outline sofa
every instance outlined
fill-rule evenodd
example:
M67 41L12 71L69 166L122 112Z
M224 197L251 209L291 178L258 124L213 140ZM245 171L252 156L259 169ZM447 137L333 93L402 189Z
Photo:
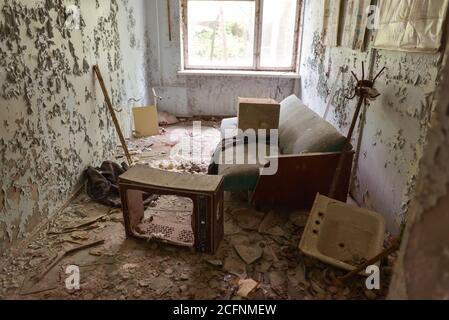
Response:
M289 207L310 207L317 192L326 195L329 191L346 138L335 128L307 106L297 96L293 95L281 102L278 144L278 154L272 155L271 149L273 141L269 139L266 144L261 144L256 141L248 141L247 137L239 135L237 130L238 118L223 119L221 126L223 141L217 148L209 168L209 174L223 175L225 191L233 192L250 191L254 192L253 202L260 205L264 204ZM343 173L338 190L337 200L346 201L349 188L354 153L352 150L346 158L343 168ZM261 175L261 168L268 167L274 156L278 163L277 173L273 175ZM245 154L245 163L239 164L235 161L216 161L224 158L225 154L231 154ZM267 148L266 153L269 156L265 159L259 159L258 154L260 147ZM236 132L232 136L229 132Z

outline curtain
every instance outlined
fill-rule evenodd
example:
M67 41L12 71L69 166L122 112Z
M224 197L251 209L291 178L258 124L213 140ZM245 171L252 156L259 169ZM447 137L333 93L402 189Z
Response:
M374 46L377 48L404 51L429 52L435 52L439 50L441 46L444 24L447 14L449 0L380 0L380 27L376 34Z

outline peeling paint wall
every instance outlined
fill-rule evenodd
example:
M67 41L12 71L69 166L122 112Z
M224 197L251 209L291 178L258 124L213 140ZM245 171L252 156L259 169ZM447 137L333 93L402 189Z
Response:
M168 12L166 0L153 0L148 3L148 32L153 36L149 39L150 55L150 61L151 85L157 89L157 93L165 99L159 103L160 109L181 116L203 115L228 116L235 116L237 112L237 97L250 97L273 98L280 101L295 92L296 80L290 79L268 78L233 76L215 76L179 75L178 71L182 70L180 18L180 8L177 1L171 1L171 10L170 15L172 27L172 42L169 41Z
M435 111L432 118L424 154L420 162L419 171L417 178L416 194L410 206L410 211L399 257L390 290L390 299L449 299L449 235L448 231L449 217L449 67L449 51L447 47L444 62L438 78L439 86L434 103Z
M305 4L304 36L302 50L301 71L302 83L301 87L302 97L306 104L320 114L324 114L331 89L336 81L339 70L343 68L343 73L337 84L337 92L331 107L332 112L327 119L346 135L356 106L356 101L348 101L344 97L352 92L353 80L351 71L361 74L361 64L363 60L370 74L375 74L386 65L387 70L377 83L377 87L382 95L377 101L371 104L363 115L354 142L359 152L354 174L352 193L359 203L384 215L391 232L397 233L404 220L415 187L419 161L422 156L432 113L432 106L442 57L440 53L434 54L407 53L373 49L370 40L367 50L362 52L340 47L332 48L324 46L321 35L323 10L323 2L307 0Z
M93 64L99 64L115 106L124 109L120 115L125 132L129 136L131 132L130 106L137 100L144 105L148 100L148 92L146 84L146 31L145 18L146 4L144 0L26 0L0 0L0 148L0 178L2 182L0 193L0 252L15 241L25 237L38 224L53 214L67 198L88 165L99 165L102 160L109 159L117 146L116 134L104 103L104 99L92 71ZM67 5L77 5L81 14L80 30L72 30L66 26L66 9Z

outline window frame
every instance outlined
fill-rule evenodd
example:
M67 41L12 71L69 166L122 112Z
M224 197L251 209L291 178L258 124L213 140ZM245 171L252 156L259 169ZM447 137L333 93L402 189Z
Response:
M187 71L198 70L236 71L270 72L298 72L301 41L300 37L303 5L303 0L297 0L295 27L292 62L290 67L261 67L261 60L262 37L263 23L263 0L244 0L255 2L255 26L253 67L222 66L205 66L189 65L188 52L189 45L188 22L188 0L180 0L181 10L181 26L182 38L183 70ZM210 0L213 1L228 1L226 0Z

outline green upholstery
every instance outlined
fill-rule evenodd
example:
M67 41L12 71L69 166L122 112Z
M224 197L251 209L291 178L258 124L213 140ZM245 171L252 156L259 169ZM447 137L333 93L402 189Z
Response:
M215 156L220 158L215 159L221 159L220 163L224 163L218 166L218 174L225 176L224 185L225 191L239 191L254 190L258 182L260 174L260 168L264 167L265 161L262 163L258 160L259 146L257 143L253 143L245 144L241 143L234 146L232 144L225 149L228 150L223 153L221 149L216 151ZM264 155L269 156L270 154L270 150L269 146L265 145L266 149ZM236 155L245 155L245 159L238 159ZM236 163L240 163L237 166Z
M313 111L307 107L304 103L295 96L290 96L281 103L281 109L279 133L279 145L281 154L288 155L315 153L337 152L342 150L346 138L337 131L334 127Z
M224 183L224 190L229 192L248 191L253 191L256 187L260 176L258 168L254 171L252 167L247 170L246 171L244 166L234 166L237 168L231 172L227 172L227 170L219 170L219 174L225 176Z
M317 114L302 103L300 99L293 95L284 100L281 104L281 109L279 135L279 152L283 155L290 155L310 153L316 153L337 152L342 150L346 138L337 131L333 126L324 120ZM230 160L235 159L235 154L242 154L242 151L246 156L246 164L236 166L235 161L218 166L218 174L225 176L225 191L244 191L255 190L259 179L260 169L265 163L258 163L256 144L250 144L245 146L241 144L236 145L228 142L225 147L226 152L234 152L234 159L231 155ZM237 125L237 118L225 119L222 123L222 131L229 129L236 129ZM215 160L219 159L223 157L222 146L220 145L215 154ZM267 155L269 155L269 147L267 146Z

